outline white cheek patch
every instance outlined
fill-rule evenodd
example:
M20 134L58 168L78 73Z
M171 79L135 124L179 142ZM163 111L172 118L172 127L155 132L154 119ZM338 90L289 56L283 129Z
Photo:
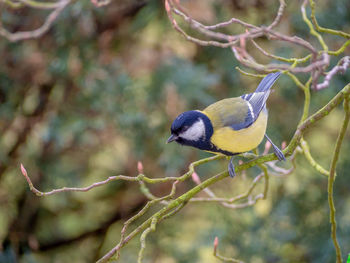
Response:
M193 141L197 141L203 137L205 137L205 127L204 123L202 119L198 119L198 121L196 122L184 132L178 135L182 138L184 139Z

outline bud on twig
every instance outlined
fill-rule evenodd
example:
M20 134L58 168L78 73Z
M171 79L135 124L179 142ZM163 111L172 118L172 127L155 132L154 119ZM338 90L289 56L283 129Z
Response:
M283 151L285 149L287 145L286 141L283 141L281 147Z
M265 144L265 148L263 154L266 155L269 151L271 147L271 143L267 140Z
M27 177L27 172L22 163L21 162L20 166L22 174L26 177Z
M99 7L108 5L110 2L110 0L91 0L91 2L94 6Z
M201 181L197 173L195 172L193 172L192 175L192 179L197 185L202 183L201 182Z
M218 254L217 253L218 241L219 243L218 238L219 237L215 237L214 242L214 255Z
M24 167L22 163L20 165L21 171L27 182L29 186L31 191L35 193L36 195L40 195L40 191L37 190L33 185L33 184L30 179L25 168Z
M167 12L170 12L171 11L170 6L167 0L165 0L165 8Z
M137 165L137 169L139 174L143 174L144 170L143 169L143 165L141 161L138 161Z

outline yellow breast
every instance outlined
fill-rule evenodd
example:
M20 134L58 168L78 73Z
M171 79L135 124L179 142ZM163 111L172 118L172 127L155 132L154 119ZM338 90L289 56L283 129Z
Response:
M267 113L263 110L256 121L252 125L247 128L239 130L234 130L229 127L225 127L217 129L214 129L214 132L211 138L211 142L218 148L232 153L240 153L249 151L255 148L260 144L263 139L266 130L267 122Z

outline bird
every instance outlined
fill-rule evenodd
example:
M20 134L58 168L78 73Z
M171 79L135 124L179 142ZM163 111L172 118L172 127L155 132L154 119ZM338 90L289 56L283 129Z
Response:
M262 141L265 137L271 144L278 159L281 161L286 159L283 153L272 141L267 135L266 131L268 116L268 112L266 106L266 102L271 92L271 88L280 75L279 71L265 76L259 84L256 90L252 93L245 94L239 97L229 98L223 99L210 105L203 110L192 110L184 112L177 116L171 126L171 135L167 140L167 144L174 141L181 145L189 146L212 153L229 156L231 156L228 166L229 175L233 178L236 175L233 160L234 156L255 149Z

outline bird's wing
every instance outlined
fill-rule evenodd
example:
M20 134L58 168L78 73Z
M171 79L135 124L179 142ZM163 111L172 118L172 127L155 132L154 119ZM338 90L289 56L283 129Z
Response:
M271 73L269 74L265 77L263 79L259 84L255 92L248 94L243 95L240 97L246 101L247 101L249 107L251 111L252 119L252 121L247 127L253 123L258 117L260 113L265 107L267 98L268 98L270 93L270 89L274 83L279 77L282 74L279 72L274 72L276 73Z
M251 118L252 116L252 121L248 126L255 121L258 117L263 108L266 106L266 101L269 96L270 92L270 90L268 90L264 92L256 92L248 94L242 95L241 98L246 101L250 110Z
M226 99L217 102L207 107L203 112L208 115L209 118L212 122L215 130L222 127L230 127L235 130L240 130L248 127L254 123L258 118L260 113L265 107L267 99L270 93L270 89L274 83L278 78L280 76L280 72L276 72L267 75L260 83L257 88L255 92L248 94L242 95L241 97Z
M225 127L230 127L235 130L239 130L247 127L251 125L254 121L254 117L250 108L248 102L240 97L235 98L231 98L222 100L210 105L205 109L203 111L210 119L214 128L214 130Z

